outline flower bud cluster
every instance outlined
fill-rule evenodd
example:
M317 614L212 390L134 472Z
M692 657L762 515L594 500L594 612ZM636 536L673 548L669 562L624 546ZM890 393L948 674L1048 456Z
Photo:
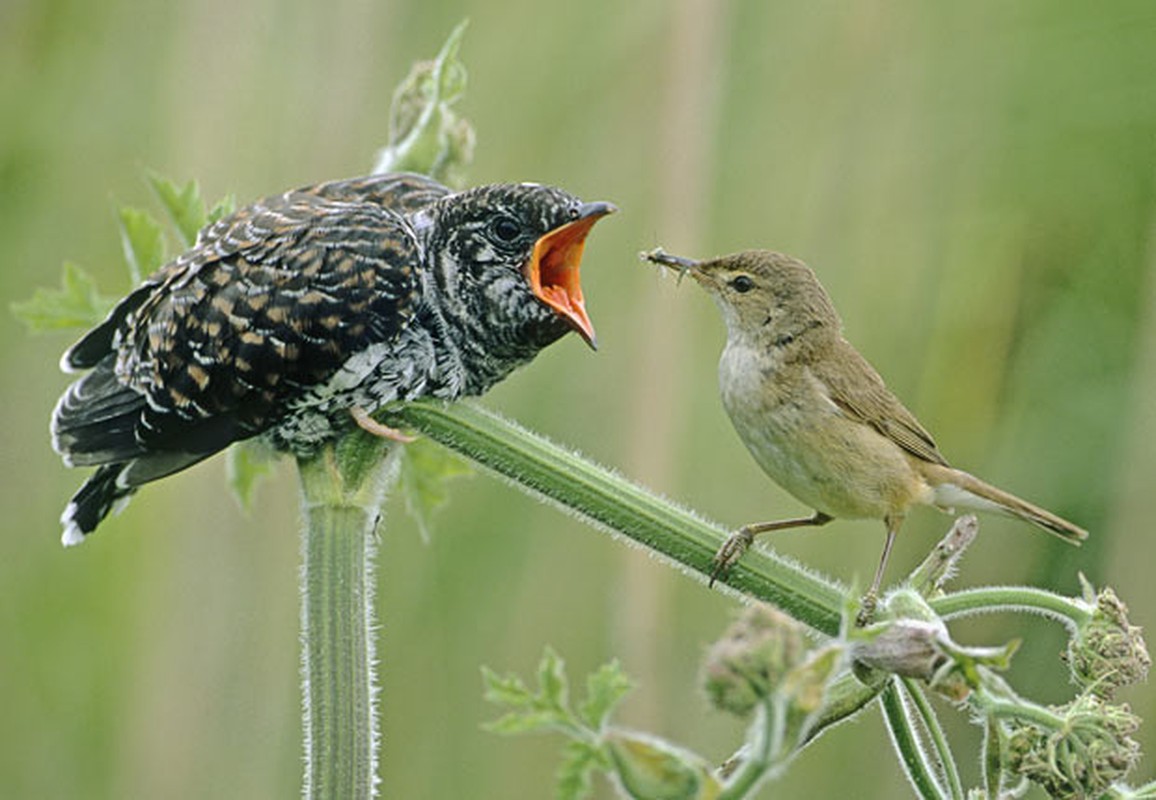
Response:
M1024 720L1010 722L1006 748L1008 768L1039 785L1053 798L1101 798L1111 785L1124 778L1140 759L1140 746L1131 736L1138 728L1140 720L1125 705L1112 705L1089 691L1066 705L1052 709L1060 719L1059 725L1050 726Z
M1105 699L1110 699L1119 688L1141 682L1146 679L1151 662L1140 627L1130 624L1127 617L1127 608L1111 588L1105 588L1095 596L1095 609L1089 621L1080 627L1070 641L1067 650L1062 656L1069 668L1073 681L1081 688L1092 692ZM1091 587L1085 583L1085 595L1092 595Z

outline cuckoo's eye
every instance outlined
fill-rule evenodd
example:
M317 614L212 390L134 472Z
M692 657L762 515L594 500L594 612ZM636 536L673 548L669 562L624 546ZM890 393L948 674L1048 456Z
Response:
M512 242L519 238L523 231L521 225L511 217L501 216L494 221L491 226L492 233L498 240L507 243Z
M739 275L731 280L729 284L734 290L740 293L747 293L755 287L754 281L747 275Z

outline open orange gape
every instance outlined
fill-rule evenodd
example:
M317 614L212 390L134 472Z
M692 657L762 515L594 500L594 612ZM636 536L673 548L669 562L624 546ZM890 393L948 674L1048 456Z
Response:
M604 202L592 202L581 205L575 219L547 233L538 239L525 268L525 273L535 296L565 319L593 349L597 348L595 331L586 311L580 281L580 266L586 238L594 224L604 216L617 210L614 205Z

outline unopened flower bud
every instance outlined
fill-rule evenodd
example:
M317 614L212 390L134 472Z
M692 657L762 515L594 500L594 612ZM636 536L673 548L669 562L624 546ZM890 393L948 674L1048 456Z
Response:
M945 624L918 593L909 589L901 589L887 599L887 620L867 628L853 631L850 637L852 645L851 656L856 667L856 676L865 683L872 684L878 680L878 672L925 680L934 690L956 702L964 700L982 680L982 668L1007 669L1011 656L1018 647L1018 640L1001 647L962 646L953 641Z
M654 737L634 732L611 730L605 735L604 744L614 768L613 773L625 795L638 800L713 800L721 788L713 775L711 767L701 758Z
M928 622L910 619L901 619L883 624L883 629L870 637L855 640L852 650L852 659L869 667L902 676L930 680L949 659L938 642L947 637L946 627L940 622Z
M742 716L748 715L760 699L769 695L778 687L786 673L806 658L807 644L800 624L786 615L767 605L759 604L747 608L708 652L703 671L703 684L714 707Z

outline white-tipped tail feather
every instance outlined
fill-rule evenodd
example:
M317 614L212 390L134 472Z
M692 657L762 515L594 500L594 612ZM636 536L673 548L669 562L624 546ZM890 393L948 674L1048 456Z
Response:
M61 540L61 544L65 547L70 547L78 545L84 541L84 535L76 523L72 519L76 512L75 503L69 503L61 517L61 522L63 529Z

